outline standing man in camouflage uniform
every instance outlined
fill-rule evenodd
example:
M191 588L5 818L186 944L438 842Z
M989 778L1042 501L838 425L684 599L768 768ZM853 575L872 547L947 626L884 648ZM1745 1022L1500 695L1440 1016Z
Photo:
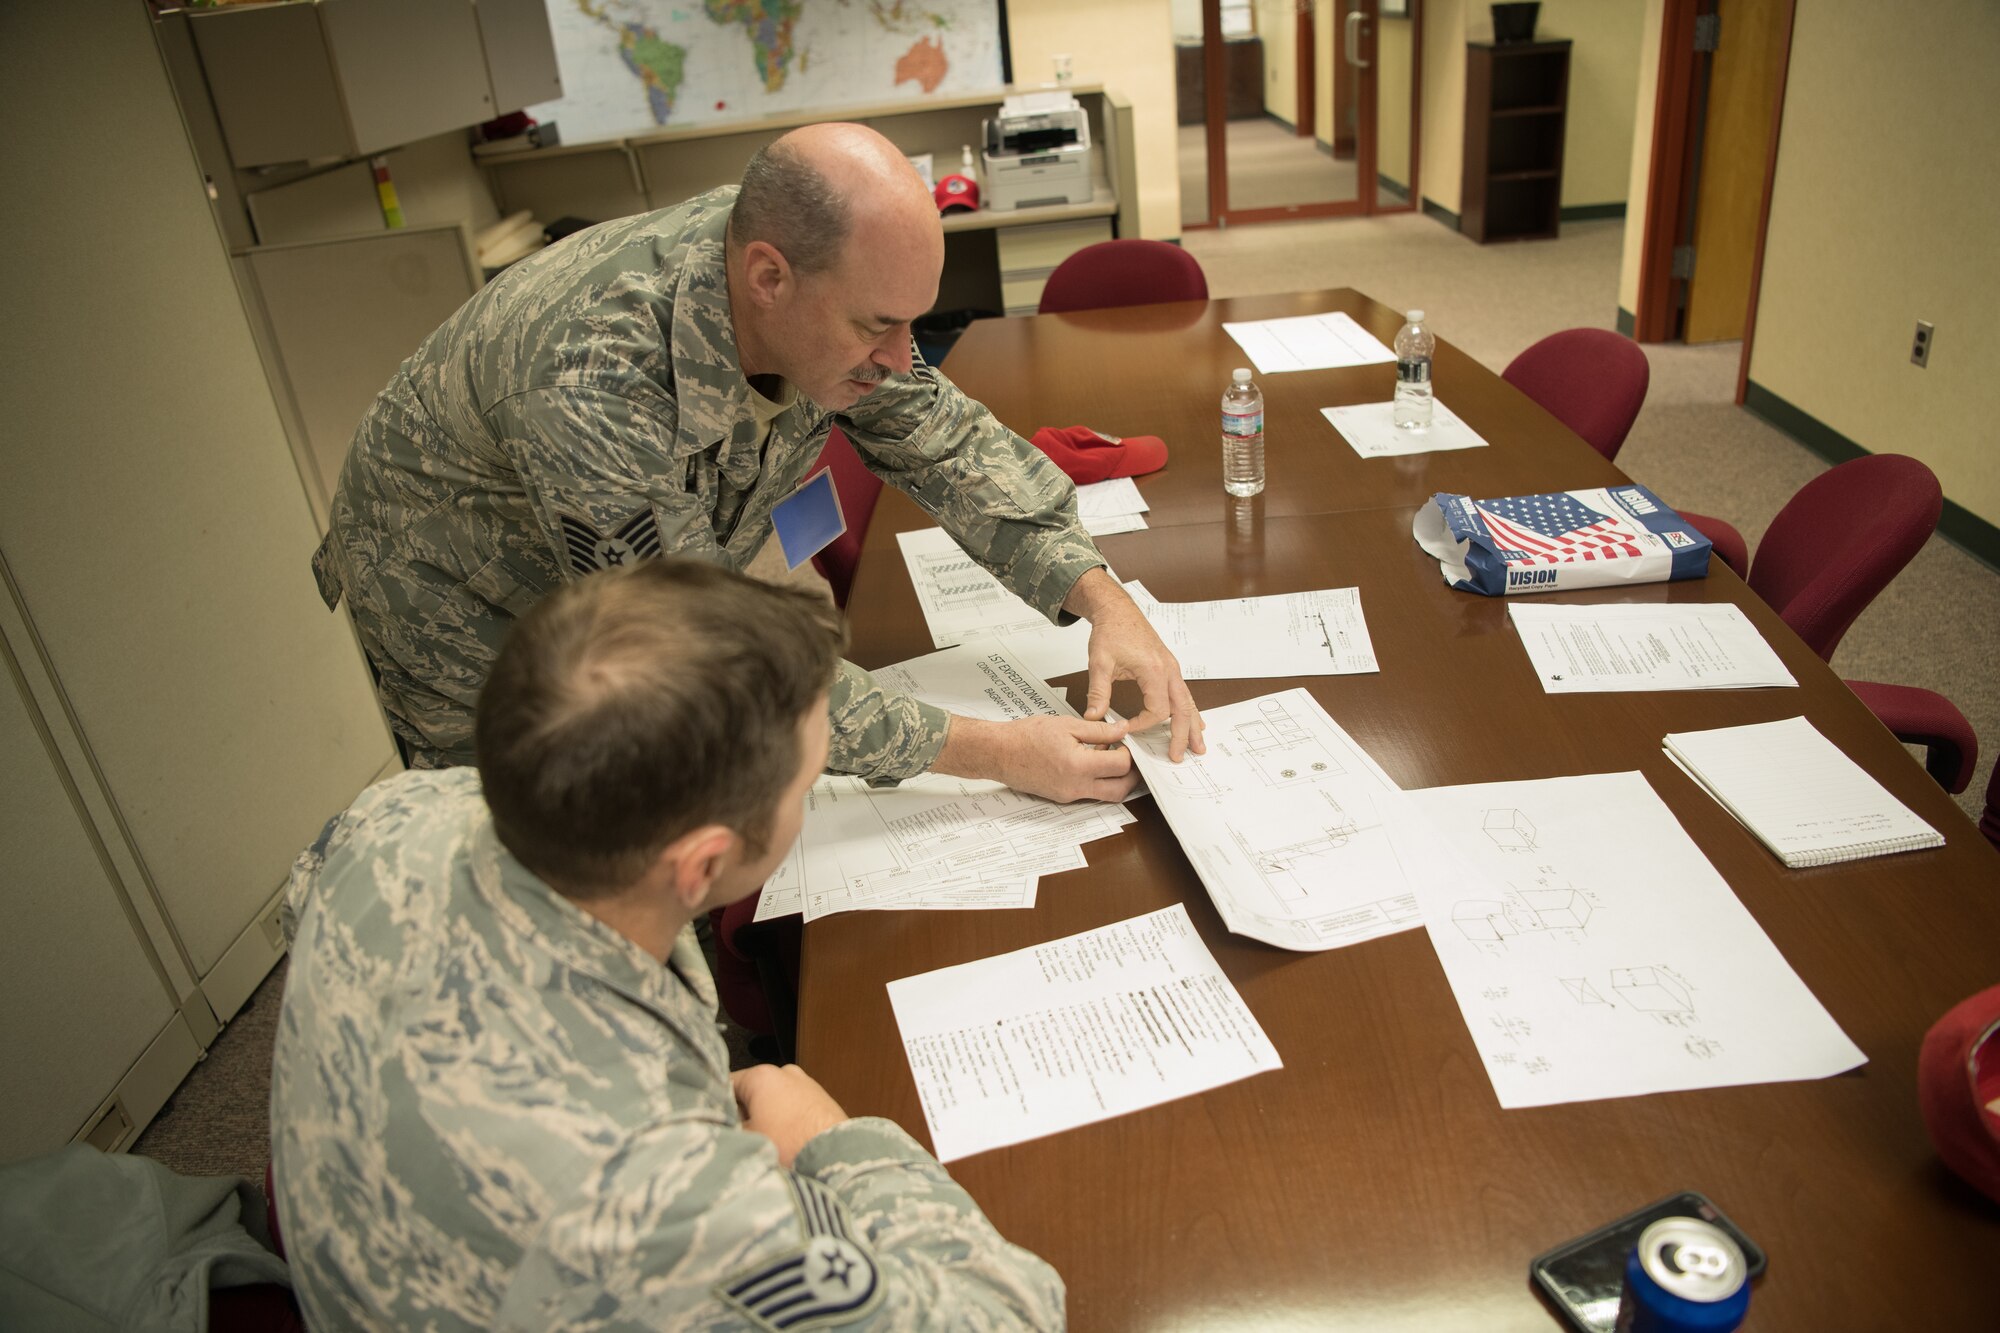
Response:
M670 558L588 578L548 597L514 629L478 702L477 770L413 771L371 788L299 858L285 903L293 954L277 1039L272 1096L276 1193L296 1290L312 1329L563 1330L574 1333L741 1329L1058 1329L1064 1321L1062 1282L1044 1262L1005 1241L938 1163L891 1121L850 1118L797 1066L728 1072L713 981L687 922L756 890L798 837L805 792L823 767L841 634L834 608L807 592L764 585L708 564Z
M361 424L337 486L330 534L314 564L330 607L344 594L379 680L380 698L420 768L468 762L472 703L509 623L566 580L629 560L676 552L742 570L772 534L771 509L803 480L837 421L871 469L910 494L1009 588L1052 619L1090 619L1088 719L1102 719L1115 679L1135 679L1145 706L1133 729L1171 718L1173 758L1202 747L1200 721L1175 659L1116 581L1076 519L1073 485L1051 462L914 356L909 325L935 302L944 248L936 207L905 158L874 130L833 123L795 130L756 155L739 187L720 188L673 209L594 227L510 268L472 299L404 364ZM831 694L832 770L890 780L929 770L992 779L1060 800L1124 797L1138 781L1115 725L1049 717L999 724L963 718L878 688L862 670L845 664Z

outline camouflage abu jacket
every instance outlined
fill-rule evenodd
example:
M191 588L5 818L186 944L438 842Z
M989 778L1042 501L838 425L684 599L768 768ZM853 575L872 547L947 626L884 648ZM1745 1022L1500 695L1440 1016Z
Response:
M297 861L284 908L293 948L275 1052L272 1109L275 1190L295 1288L313 1330L479 1330L968 1329L1061 1328L1063 1283L1044 1262L1005 1241L936 1161L891 1121L857 1118L814 1137L786 1171L768 1139L740 1127L709 972L689 930L664 965L545 886L498 844L473 769L404 773L365 792Z
M471 710L509 623L562 581L629 559L674 552L744 569L772 533L771 508L803 480L837 421L871 469L912 496L1015 593L1053 619L1078 577L1104 561L1076 521L1074 487L1059 469L921 361L836 417L800 396L776 419L760 456L729 310L723 239L736 187L721 188L673 209L606 224L568 238L502 273L425 341L385 388L359 427L337 485L329 537L313 563L329 607L345 594L389 711L423 767L471 762ZM929 766L944 742L943 710L879 689L864 671L847 664L832 690L832 770L877 778L905 778Z

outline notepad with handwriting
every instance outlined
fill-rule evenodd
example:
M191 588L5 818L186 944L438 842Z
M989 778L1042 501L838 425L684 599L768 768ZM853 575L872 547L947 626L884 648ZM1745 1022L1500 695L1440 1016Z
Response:
M1944 839L1801 716L1775 722L1666 735L1665 752L1791 868L1821 865L1943 845Z

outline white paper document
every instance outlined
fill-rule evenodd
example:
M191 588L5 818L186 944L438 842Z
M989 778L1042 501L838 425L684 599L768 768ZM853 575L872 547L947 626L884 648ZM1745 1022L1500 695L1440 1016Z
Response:
M1666 735L1663 748L1669 757L1792 869L1939 846L1945 840L1802 716L1779 721Z
M964 550L940 526L896 535L935 646L948 648L975 636L1048 626L1048 619L1006 588Z
M1746 688L1796 685L1796 680L1740 608L1727 604L1638 605L1561 605L1510 603L1508 610L1542 686L1548 693Z
M1160 603L1133 584L1127 587L1156 631L1178 659L1185 679L1240 679L1366 673L1379 670L1356 587L1203 602Z
M1401 456L1429 452L1488 447L1488 442L1440 401L1434 398L1432 422L1422 430L1396 428L1392 419L1393 404L1388 402L1322 408L1322 414L1359 455L1365 458Z
M1283 1067L1270 1041L1189 921L1184 906L1176 906L1035 947L894 981L887 988L937 1157L949 1161L1126 1114Z
M1131 518L1144 514L1150 507L1131 477L1120 477L1077 487L1078 513L1087 530L1096 533L1095 523ZM1136 526L1142 528L1146 525L1141 518Z
M1634 772L1430 789L1406 794L1432 828L1399 825L1398 836L1418 885L1425 925L1502 1107L1515 1108L1670 1091L1831 1076L1865 1061L1647 783Z
M1348 367L1396 361L1395 354L1346 313L1329 313L1250 322L1233 322L1222 325L1262 374Z
M1230 930L1284 948L1314 952L1350 944L1419 925L1418 907L1387 826L1401 815L1400 794L1385 772L1301 689L1295 689L1205 711L1207 752L1173 764L1167 757L1167 729L1163 726L1127 740L1146 783Z
M762 892L756 920L802 912L808 921L848 910L1032 907L1039 876L1082 867L1081 844L1116 833L1134 818L1122 805L1095 803L1061 805L987 781L923 774L893 787L873 788L860 778L828 775L809 788L799 844ZM1035 716L1076 716L1065 701L1034 677L1031 669L994 640L983 640L880 669L873 674L883 687L917 697L960 715L1000 722Z

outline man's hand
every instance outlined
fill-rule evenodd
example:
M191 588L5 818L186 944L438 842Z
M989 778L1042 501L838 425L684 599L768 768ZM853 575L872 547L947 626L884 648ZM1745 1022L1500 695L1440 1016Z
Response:
M931 771L948 775L998 780L1015 789L1062 803L1083 800L1120 801L1137 787L1139 778L1129 753L1120 742L1130 729L1125 724L1080 720L1073 717L1040 716L1000 723L953 715L943 749L931 766Z
M849 1117L813 1078L797 1065L757 1065L731 1074L734 1093L742 1114L745 1129L764 1135L775 1144L782 1165L789 1169L801 1148L820 1132L845 1122Z
M1180 763L1188 750L1205 754L1204 725L1174 656L1125 590L1101 566L1080 577L1064 608L1092 622L1088 651L1089 674L1085 718L1095 720L1106 716L1114 681L1130 679L1138 683L1143 703L1143 713L1129 721L1129 729L1136 734L1170 718L1169 759Z

